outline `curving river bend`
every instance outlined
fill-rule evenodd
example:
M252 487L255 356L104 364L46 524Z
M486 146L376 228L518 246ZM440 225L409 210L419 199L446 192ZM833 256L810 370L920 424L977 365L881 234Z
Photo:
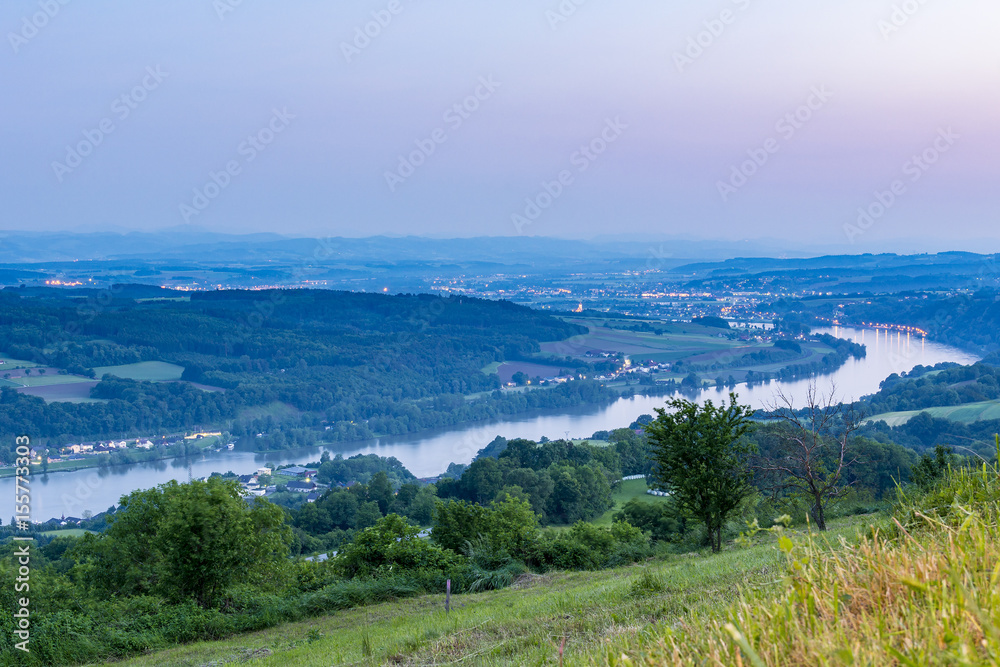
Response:
M86 509L96 513L118 503L120 496L137 489L150 488L173 479L183 481L230 470L239 474L249 474L265 463L305 463L318 460L323 451L350 456L360 453L396 457L419 478L441 474L450 462L469 463L477 452L497 436L530 438L589 437L593 432L627 426L642 414L650 414L664 403L665 396L624 398L604 407L587 406L555 414L531 415L496 422L459 426L443 430L269 454L228 451L208 454L196 459L179 459L45 475L33 474L31 481L32 518L39 520L62 516L81 516ZM876 392L881 381L893 373L907 372L917 365L932 365L947 361L970 364L979 358L957 349L901 333L847 328L819 330L867 345L867 358L860 360L851 359L835 373L817 379L818 389L828 392L832 381L836 385L838 399L849 400ZM811 383L809 379L736 388L742 402L765 408L779 387L800 406ZM0 479L0 517L11 517L14 512L14 478ZM727 398L727 390L706 389L698 395L698 400Z

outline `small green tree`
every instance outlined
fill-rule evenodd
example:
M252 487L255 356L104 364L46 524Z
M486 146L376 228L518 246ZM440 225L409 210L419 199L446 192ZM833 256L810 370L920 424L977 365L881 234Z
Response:
M395 497L393 486L389 479L387 474L383 471L379 471L373 475L367 487L368 500L375 501L378 505L379 510L382 515L387 515Z
M923 454L918 462L911 470L911 481L922 490L928 490L943 477L955 458L952 448L939 444L934 447L933 455L927 453Z
M172 600L193 599L203 606L212 606L229 587L239 582L275 585L280 579L286 562L291 535L281 508L260 498L249 504L242 497L237 483L216 478L183 484L173 481L154 489L134 492L124 497L107 530L98 536L86 535L79 546L79 574L99 592L108 595L158 594Z
M346 578L386 575L394 571L435 570L444 571L459 565L464 561L460 556L418 537L420 529L409 525L404 519L395 514L390 514L359 533L352 542L341 549L333 562L335 570Z
M742 437L754 427L750 419L754 411L751 407L739 405L735 394L730 393L730 404L716 407L710 399L702 406L684 399L674 399L666 403L672 412L662 408L655 409L658 416L646 429L654 465L652 477L663 489L670 492L678 506L705 524L713 552L721 551L722 529L729 514L748 496L754 492L749 458L756 448Z

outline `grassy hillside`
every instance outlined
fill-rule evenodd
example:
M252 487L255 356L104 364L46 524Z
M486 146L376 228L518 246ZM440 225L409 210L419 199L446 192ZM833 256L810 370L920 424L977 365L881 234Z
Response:
M524 575L512 589L454 597L450 614L444 611L444 595L434 595L351 610L220 641L190 644L123 662L131 666L251 664L302 667L336 664L371 665L538 665L547 664L636 666L643 665L1000 665L1000 469L997 464L952 472L929 493L902 501L893 516L854 517L832 523L830 532L820 535L797 531L763 531L746 540L754 546L730 546L721 555L674 555L645 564L594 573Z
M555 664L564 638L567 664L587 664L601 655L604 644L613 640L629 645L643 638L651 642L655 628L666 627L693 613L714 614L734 603L748 586L775 589L786 566L774 539L770 537L749 549L733 548L713 558L704 553L674 556L646 565L594 572L527 575L513 588L494 592L453 597L451 614L444 612L444 595L433 595L341 612L331 616L278 627L217 642L201 642L125 661L123 667L222 664L252 660L252 664L297 667L355 664L362 665L400 664L407 665L450 664L460 660L463 665L522 665ZM850 542L859 530L867 530L872 517L858 517L836 522L827 537L839 549L841 536ZM793 532L796 543L805 543L806 535Z
M832 553L810 541L806 544L782 543L789 559L788 578L777 598L765 592L752 593L723 612L695 610L681 622L641 637L639 645L616 638L606 652L610 665L756 665L1000 665L1000 466L960 471L926 497L909 502L895 515L891 529L872 532L857 544Z

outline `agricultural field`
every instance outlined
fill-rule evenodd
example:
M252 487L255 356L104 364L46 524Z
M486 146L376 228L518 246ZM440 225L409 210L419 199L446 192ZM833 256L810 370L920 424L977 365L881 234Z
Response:
M622 353L637 361L647 360L668 363L696 355L739 348L753 347L744 342L728 340L726 336L730 332L722 329L687 323L650 323L653 328L663 331L662 335L650 332L625 331L604 326L605 320L574 318L566 321L591 328L589 333L575 336L559 342L541 343L542 353L562 357L571 356L583 359L588 351ZM630 326L640 324L640 320L618 323L618 326Z
M32 364L30 374L26 374L25 370L12 368L7 372L0 370L0 386L10 386L19 388L20 393L40 397L49 402L61 402L84 403L103 402L102 399L92 399L89 392L98 382L93 379L73 374L59 374L56 368L40 368ZM127 365L98 367L94 369L98 379L106 373L129 379L162 382L176 381L180 379L183 368L174 364L156 361L151 361ZM202 387L207 390L216 390L210 387ZM9 378L1 377L10 374ZM12 362L20 364L27 362Z
M48 369L48 373L44 375L18 376L12 376L12 380L24 387L44 387L82 383L93 383L92 379L81 376L67 374L59 375L56 369Z
M3 353L0 353L0 366L0 374L7 372L14 368L35 368L39 366L39 364L24 360L15 359Z
M714 382L717 377L732 375L736 382L748 380L748 373L776 375L788 366L821 367L823 358L834 350L821 342L808 340L798 341L802 352L776 350L772 341L754 339L765 332L755 330L751 332L722 329L699 324L637 320L617 321L600 318L567 318L568 322L589 327L589 332L560 342L542 343L538 361L544 363L547 357L569 357L592 362L601 361L604 353L626 355L633 364L643 365L649 363L672 364L674 369L653 373L656 378L662 380L682 380L692 371L697 373L703 381ZM631 331L616 327L636 327L648 327L653 331ZM760 360L749 360L742 357L760 352ZM740 335L750 340L739 340Z
M984 401L954 406L931 407L919 410L885 413L873 416L866 421L870 423L885 421L890 427L903 425L915 416L923 412L927 412L933 417L967 424L979 421L1000 419L1000 401Z
M49 402L89 403L104 402L104 399L94 399L90 397L90 391L98 382L84 378L78 378L74 380L58 384L51 384L27 387L20 390L20 393L40 397ZM61 377L78 377L76 376L57 376Z
M86 529L75 528L73 529L65 529L48 531L41 533L43 535L47 537L57 538L58 537L81 537L89 533L93 535L94 531L86 530Z
M489 375L496 374L503 362L492 362L484 367L481 371L484 374Z
M498 366L497 373L502 383L510 382L514 374L521 372L525 373L529 378L558 376L560 370L564 367L519 361L505 362Z
M92 379L77 375L60 373L58 368L44 367L26 362L15 361L7 363L26 364L27 368L15 368L6 364L0 367L0 386L8 386L17 388L19 393L40 397L49 402L72 402L76 403L97 402L97 399L90 399L90 390L98 383Z
M175 381L180 379L184 369L180 366L162 361L147 361L138 363L125 365L100 367L94 368L97 377L101 378L104 374L110 374L122 378L143 381Z

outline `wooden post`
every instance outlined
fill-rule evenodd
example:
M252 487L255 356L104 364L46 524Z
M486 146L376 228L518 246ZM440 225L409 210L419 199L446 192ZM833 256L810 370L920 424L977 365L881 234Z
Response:
M450 613L450 605L451 585L451 581L449 578L446 582L446 613Z

